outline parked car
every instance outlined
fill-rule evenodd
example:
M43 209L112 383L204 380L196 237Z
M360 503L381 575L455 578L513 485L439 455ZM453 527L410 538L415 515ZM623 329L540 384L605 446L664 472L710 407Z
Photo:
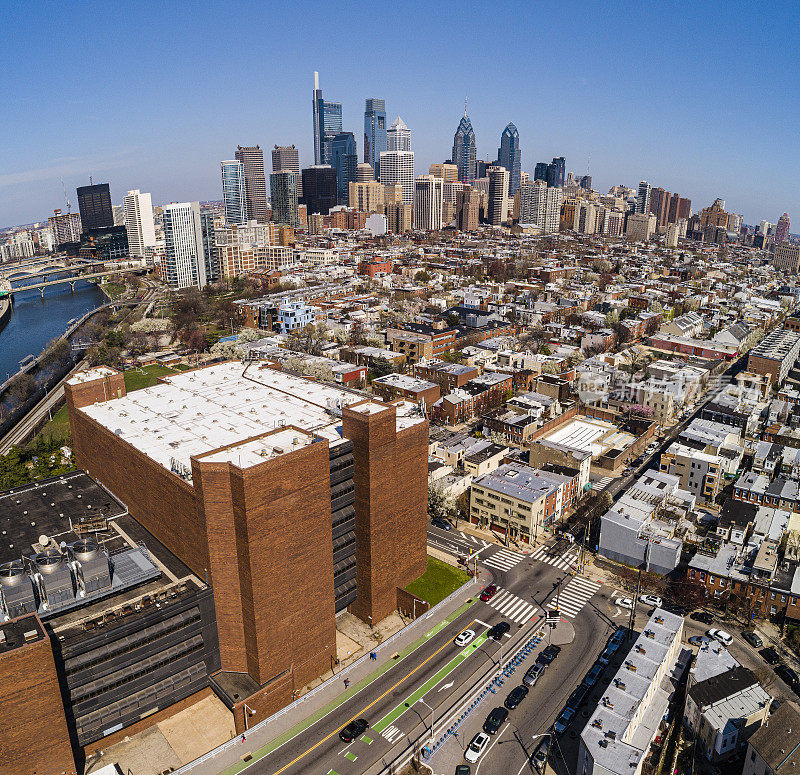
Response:
M461 647L465 646L472 641L476 634L474 630L467 629L458 634L454 639L454 644Z
M572 692L565 705L565 708L570 708L574 711L577 711L586 696L588 692L588 688L582 684Z
M507 622L503 621L493 626L487 633L487 637L495 640L499 640L510 630L510 626Z
M657 596L648 594L644 594L640 596L639 600L649 606L658 607L662 607L662 599Z
M714 628L710 628L706 634L710 637L715 639L721 643L726 646L730 646L732 644L733 640L732 636L728 633L726 631Z
M509 714L508 710L504 707L495 707L488 715L483 725L483 731L488 734L493 735L498 731L500 727L506 720Z
M756 633L751 631L747 631L742 633L743 639L747 641L749 644L755 648L760 648L763 646L763 642L761 638Z
M498 590L496 585L493 584L486 587L483 591L480 596L481 601L486 602L490 600L497 594Z
M713 624L713 616L709 613L705 611L696 611L690 614L690 618L695 621L701 622L701 623L709 625Z
M431 524L436 527L443 530L448 531L452 529L452 525L448 520L439 517L435 517L431 519Z
M512 710L518 707L521 702L525 699L529 692L528 686L520 685L510 691L504 703L505 707Z
M523 682L527 687L533 686L544 671L547 666L541 662L537 662L527 670L523 678Z
M461 764L456 766L455 775L470 775L471 771L470 766Z
M339 736L342 741L347 743L351 742L365 732L369 725L365 719L360 718L350 722L339 732Z
M554 644L552 644L545 647L536 658L536 661L547 666L552 663L561 651L561 647Z
M575 710L571 708L565 708L556 720L554 725L554 729L557 734L561 734L566 730L575 714Z
M539 773L544 773L545 768L548 757L551 737L549 735L545 735L539 743L530 758L530 762Z
M774 668L776 674L797 694L800 689L800 678L794 670L785 664L781 663Z
M778 653L774 647L770 646L760 650L759 653L762 657L764 661L771 665L775 665L780 661L780 657Z
M614 602L616 606L626 609L631 610L634 608L634 601L630 598L617 598Z
M626 633L626 628L620 626L614 633L609 640L609 645L615 645L618 649L624 641Z
M617 648L612 648L609 644L600 655L596 663L605 667L610 663Z
M706 645L711 642L711 639L705 636L701 636L695 635L688 638L688 643L693 646L701 647Z
M582 682L583 685L590 689L596 684L604 670L604 666L596 663L585 676Z
M473 738L465 752L465 760L471 763L476 763L487 748L491 738L487 734L480 732L473 737Z

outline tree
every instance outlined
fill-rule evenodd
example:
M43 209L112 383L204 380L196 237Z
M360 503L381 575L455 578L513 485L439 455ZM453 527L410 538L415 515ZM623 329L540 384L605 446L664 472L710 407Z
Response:
M350 327L348 343L352 346L359 346L364 345L366 338L365 326L361 320L353 320Z
M392 362L385 358L381 357L377 357L372 360L370 371L370 381L373 379L384 376L395 371L395 368Z
M446 518L449 510L446 496L440 487L433 483L429 483L428 488L428 515L432 518Z
M303 352L310 355L320 355L322 351L323 346L327 340L327 327L323 322L316 325L312 324L308 324L301 329L296 329L288 333L287 338L287 345L288 349L298 352Z
M673 579L669 588L669 595L672 601L677 605L689 611L694 610L700 607L705 603L707 596L707 591L705 587L696 580L683 578L684 579Z
M24 403L33 393L36 389L36 383L34 377L28 373L23 373L15 376L11 381L7 390L8 395L19 403Z
M431 278L427 271L423 270L419 270L414 276L414 280L418 283L426 284L430 282Z

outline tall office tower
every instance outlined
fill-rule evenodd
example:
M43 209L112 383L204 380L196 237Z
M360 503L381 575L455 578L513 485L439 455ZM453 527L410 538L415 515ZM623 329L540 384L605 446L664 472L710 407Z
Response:
M314 77L313 118L314 122L314 151L315 165L319 165L329 163L327 144L333 137L342 131L342 107L341 103L327 101L323 99L322 91L319 87L319 75L315 70Z
M475 134L468 115L465 100L465 108L464 115L460 121L454 137L451 161L458 167L460 181L472 183L476 177L476 141Z
M299 152L295 145L287 146L281 146L275 145L272 151L272 172L277 172L287 170L297 173L298 179L298 197L302 199L302 194L301 175L299 163Z
M587 174L581 177L579 183L580 187L586 190L590 190L592 187L592 176Z
M379 169L380 153L387 150L387 137L385 100L377 98L366 98L364 121L364 162L370 164L374 172L374 179L379 175Z
M533 223L542 228L542 234L555 233L559 231L563 191L562 187L548 187L545 181L541 180L522 182L520 190L520 204L519 223Z
M458 181L458 169L456 165L449 163L444 163L442 164L431 164L429 170L429 174L442 178L445 182L452 181Z
M84 232L90 229L105 228L114 226L113 210L108 183L77 187L77 195L82 228Z
M763 236L767 236L772 233L776 225L766 220L762 220L758 228L758 234Z
M783 242L788 241L790 229L790 218L788 213L784 212L777 222L775 233L775 245L779 244Z
M270 185L272 212L272 221L276 223L288 224L297 229L300 224L298 204L298 176L296 172L288 170L283 170L270 174Z
M221 276L221 266L220 255L216 245L216 230L215 221L217 214L212 206L207 205L200 208L200 217L205 265L206 284L214 283L219 280Z
M372 167L369 163L358 163L356 170L356 182L362 182L375 181L374 171Z
M498 150L498 165L509 171L509 194L512 198L519 189L520 183L521 161L521 153L518 129L511 121L502 132L500 148Z
M656 216L656 228L661 231L665 230L668 223L669 214L669 210L672 194L662 188L658 187L650 190L649 207L649 212Z
M548 163L540 162L535 165L534 174L534 180L541 180L547 182Z
M442 229L443 179L430 175L423 175L415 179L414 208L414 228L418 230L435 231Z
M357 163L357 151L355 138L352 132L340 132L328 141L328 160L331 166L336 170L337 178L337 196L338 204L348 204L349 183L356 180Z
M242 162L238 160L225 160L220 163L221 169L223 202L225 219L228 224L243 224L247 222L246 190L245 191L244 168Z
M551 163L547 167L546 179L548 186L564 186L566 178L565 167L565 157L554 157Z
M387 151L411 151L411 132L401 117L397 116L387 133Z
M205 251L199 202L194 202L168 204L162 208L162 217L165 245L165 252L162 264L162 278L172 291L192 286L202 288L207 284Z
M72 242L79 242L81 233L81 223L79 213L62 213L60 209L54 209L54 215L49 217L48 222L53 232L55 245L58 246L65 243Z
M260 223L267 223L267 199L263 150L258 145L253 147L237 146L234 158L242 163L245 193L245 209L246 221L255 220Z
M509 184L509 171L505 168L501 166L493 166L488 169L489 185L488 212L487 217L490 224L494 226L498 226L504 224L507 219Z
M677 193L673 193L670 199L668 217L668 223L677 223L679 219L684 219L688 220L691 215L691 200L687 198L681 198Z
M387 228L389 232L396 234L401 234L412 230L412 212L413 208L411 204L405 204L402 200L385 204L385 213L387 220Z
M481 197L480 193L471 186L465 185L462 191L459 192L457 204L457 228L463 232L470 232L475 231L479 228L480 220L480 213Z
M650 205L651 185L646 181L640 181L638 188L635 211L636 214L646 214L650 212Z
M460 194L470 185L456 180L451 180L443 179L443 201L458 206Z
M150 193L142 193L138 190L131 190L123 198L123 203L129 250L129 255L143 258L150 252L151 254L156 243L152 204Z
M410 151L387 151L381 154L380 165L380 182L384 185L401 184L403 192L403 203L413 206L414 196L414 153Z
M337 206L337 172L329 165L315 165L302 170L302 181L303 199L309 215L317 213L327 215L332 207Z
M112 210L114 222L114 226L125 226L125 214L123 205L112 205Z
M349 186L349 206L363 212L370 213L380 213L384 212L384 187L380 182L373 180L351 182Z

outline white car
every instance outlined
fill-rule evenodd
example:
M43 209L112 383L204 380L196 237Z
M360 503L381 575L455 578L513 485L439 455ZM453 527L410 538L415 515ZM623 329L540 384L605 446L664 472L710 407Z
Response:
M479 732L471 741L465 753L464 758L471 763L476 763L484 752L490 741L490 736L483 732Z
M715 639L721 643L726 646L730 646L732 644L733 640L732 636L725 631L713 628L707 631L708 636Z
M631 610L634 608L634 601L630 598L618 598L614 601L616 606L626 609Z
M470 643L475 636L475 631L468 629L456 636L454 640L455 645L462 647Z
M641 602L649 606L660 607L662 606L662 599L657 596L648 594L644 594L639 597Z

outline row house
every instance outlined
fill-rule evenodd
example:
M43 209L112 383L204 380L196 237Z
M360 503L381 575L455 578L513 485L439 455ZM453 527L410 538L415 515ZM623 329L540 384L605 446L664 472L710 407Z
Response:
M735 500L772 507L792 512L800 512L800 501L799 486L797 481L780 478L770 479L765 475L751 471L743 474L735 483L733 496Z
M437 359L417 362L413 367L414 376L439 384L442 392L449 392L457 388L463 387L469 380L479 376L479 370L473 366L469 366L458 363L451 363Z
M431 410L432 419L454 424L467 421L504 402L512 390L513 378L510 374L488 372L467 382L463 386L440 398L433 406Z

